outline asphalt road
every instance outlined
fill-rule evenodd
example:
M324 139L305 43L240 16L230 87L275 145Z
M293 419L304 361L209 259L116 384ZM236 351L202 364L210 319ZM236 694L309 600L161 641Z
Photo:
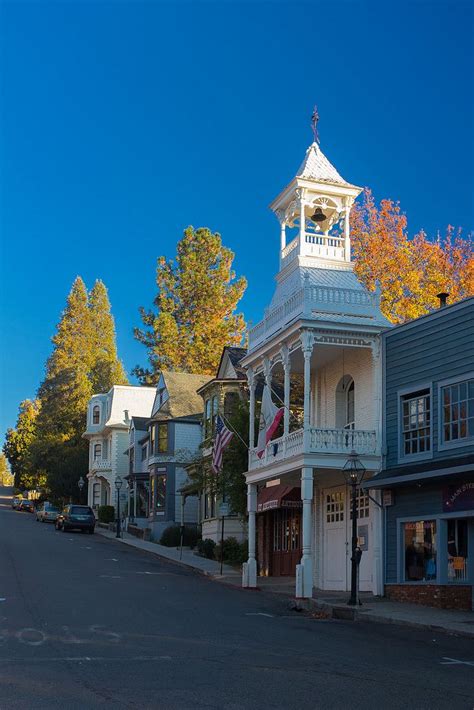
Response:
M115 708L205 709L306 708L467 708L474 708L474 643L472 639L418 631L403 627L315 619L287 609L282 600L266 594L230 588L139 551L96 535L55 532L53 525L37 523L31 514L11 511L9 497L0 499L0 709L63 708L72 709Z

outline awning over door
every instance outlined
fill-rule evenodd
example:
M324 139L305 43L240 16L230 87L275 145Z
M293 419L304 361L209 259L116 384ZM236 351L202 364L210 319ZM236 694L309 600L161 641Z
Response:
M266 487L258 491L257 506L257 512L263 512L280 508L302 508L301 492L301 488L282 484L274 486Z

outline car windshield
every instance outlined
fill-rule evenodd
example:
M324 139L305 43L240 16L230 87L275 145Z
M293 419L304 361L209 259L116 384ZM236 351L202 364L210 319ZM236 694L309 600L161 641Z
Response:
M58 508L51 505L45 505L44 510L48 512L59 512L59 510Z
M91 508L86 506L73 506L69 512L73 515L93 515L93 512Z

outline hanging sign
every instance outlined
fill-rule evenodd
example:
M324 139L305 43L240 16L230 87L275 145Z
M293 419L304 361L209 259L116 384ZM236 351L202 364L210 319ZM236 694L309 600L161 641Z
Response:
M394 504L393 495L393 491L389 489L386 489L382 491L382 503L383 507L388 507L393 505Z

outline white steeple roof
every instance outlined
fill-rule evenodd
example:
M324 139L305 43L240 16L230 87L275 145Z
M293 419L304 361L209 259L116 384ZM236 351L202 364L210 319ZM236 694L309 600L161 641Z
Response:
M321 182L335 183L349 185L341 176L333 165L329 161L321 150L317 142L313 142L308 148L304 159L297 172L296 177L313 180Z

